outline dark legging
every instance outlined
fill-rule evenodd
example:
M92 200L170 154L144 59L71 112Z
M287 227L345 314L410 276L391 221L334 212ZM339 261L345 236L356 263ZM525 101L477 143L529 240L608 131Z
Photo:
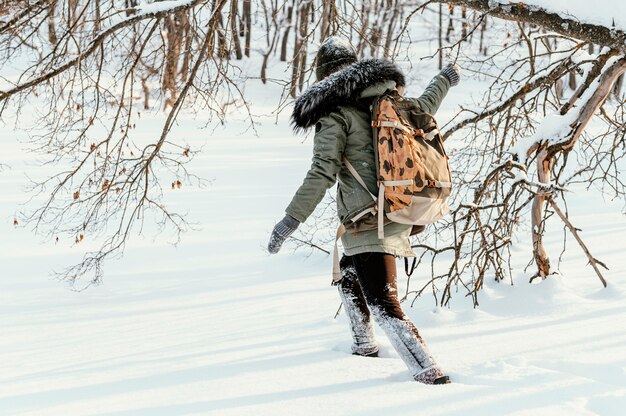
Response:
M437 367L416 327L404 313L398 300L397 285L397 276L395 258L391 254L369 252L350 256L344 256L340 263L342 274L342 279L339 283L339 292L349 319L354 342L353 353L365 355L378 350L372 329L371 315L387 336L398 353L415 377L427 370Z

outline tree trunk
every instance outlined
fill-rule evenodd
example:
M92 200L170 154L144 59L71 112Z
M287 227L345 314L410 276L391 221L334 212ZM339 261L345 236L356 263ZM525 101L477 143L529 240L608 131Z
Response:
M232 43L234 47L237 60L242 60L243 56L237 25L238 17L238 5L237 0L231 0L231 6L230 13L229 17L231 25L231 29Z
M77 16L76 17L76 12L78 4L78 0L69 0L68 3L68 27L72 27L76 22Z
M48 23L48 40L52 45L56 46L58 39L57 39L55 19L56 19L55 15L56 7L56 2L53 2L50 6L49 10Z
M292 5L288 7L286 15L286 26L284 29L284 33L282 38L280 58L280 61L285 62L287 61L287 52L289 32L290 32L292 25L292 18L295 6L295 0L293 0Z
M313 5L310 3L303 7L301 11L300 26L300 44L298 52L300 62L299 66L299 70L298 77L299 77L298 86L301 92L304 88L304 76L306 71L307 61L307 43L306 39L308 31L308 22L309 8Z
M217 25L216 30L218 42L217 41L218 48L217 55L220 60L229 59L230 53L226 39L224 33L225 32L224 27L223 19L221 13L217 18Z
M452 4L450 4L449 9L449 14L448 27L446 33L445 39L449 44L451 41L451 35L454 31L453 19L454 13L454 8Z
M359 34L359 41L357 47L357 55L362 56L366 46L367 32L369 25L370 15L371 3L367 2L363 2L361 6L361 14L360 18L361 22L361 26Z
M261 80L263 84L267 83L267 70L269 59L280 36L280 31L279 24L277 24L277 5L272 4L271 14L272 18L270 24L270 20L268 10L264 2L262 2L267 31L266 29L266 34L267 48L263 54L263 59L261 69ZM271 26L275 27L273 34L270 38Z
M388 20L389 16L389 3L385 7L384 12L381 12L382 4L379 4L377 0L374 6L375 14L376 18L374 22L373 26L370 31L370 44L372 51L372 57L378 56L378 52L381 45L381 40L383 36L383 24Z
M300 33L298 29L300 15L297 13L295 13L296 21L295 19L294 25L296 29L294 31L295 35L294 44L294 52L292 62L292 70L291 83L290 94L294 99L297 94L297 88L299 76L300 64L300 58L299 53L301 46L301 42ZM299 5L299 0L298 1L298 7Z
M537 166L539 182L548 184L550 180L550 171L556 155L569 152L574 147L589 121L598 109L602 105L613 89L616 81L626 70L626 57L622 57L607 68L604 63L610 54L606 54L604 59L599 59L595 68L591 72L586 82L581 85L571 101L563 108L569 108L569 111L579 111L575 120L570 126L572 130L565 139L549 146L543 145L538 149ZM538 267L538 275L544 279L550 272L550 266L549 259L542 242L543 231L543 209L546 198L545 194L540 191L535 198L532 209L532 222L533 248L535 260ZM598 82L596 88L587 100L576 107L573 107L574 102L584 94L580 91L587 91L594 82ZM601 74L600 79L596 81L597 74Z
M462 31L461 35L462 39L466 41L467 39L468 30L467 17L467 10L465 6L464 5L461 9L462 25Z
M320 42L321 42L330 35L330 26L333 18L334 0L323 0L322 5L322 12L320 30Z
M189 16L188 12L185 12L183 23L184 27L183 33L184 41L184 55L182 64L180 72L180 77L182 80L186 80L188 75L189 70L193 52L192 48L193 44L193 34L191 29L191 25L189 20Z
M128 17L132 15L134 13L133 8L135 8L137 5L137 1L135 0L125 0L126 12L126 16Z
M168 16L165 20L165 26L167 33L167 46L166 59L163 77L163 89L171 94L166 101L166 106L172 104L176 100L178 91L177 84L179 58L181 53L183 36L183 19L182 12L177 12L172 16Z
M568 78L568 85L571 90L576 90L577 86L576 74L574 71L570 71Z
M310 2L306 6L302 7L300 23L300 48L298 53L300 58L299 71L299 80L298 85L301 92L304 88L304 81L305 75L307 68L307 40L309 16L309 11L313 4L314 3Z
M94 3L94 11L95 17L94 28L94 32L97 33L101 30L101 15L100 0L95 0Z
M252 16L251 9L251 0L243 0L243 20L245 24L245 53L244 51L246 57L250 57L251 41Z
M391 9L391 16L388 20L386 39L384 46L384 57L389 58L393 56L393 52L390 50L397 21L399 15L401 11L401 5L399 0L393 0L390 5Z
M481 27L479 47L479 52L480 50L483 54L483 55L487 56L487 48L484 44L484 35L487 28L487 22L488 18L486 16L483 20Z
M550 261L542 241L542 237L544 232L545 224L543 220L546 197L545 193L539 191L533 201L531 215L533 252L538 271L538 276L544 279L550 274ZM552 166L552 160L546 151L544 145L539 151L537 159L537 169L539 182L547 184L550 182L550 173Z
M439 49L438 50L439 66L438 66L440 71L443 67L443 6L441 3L439 6L439 20L438 41L438 45Z

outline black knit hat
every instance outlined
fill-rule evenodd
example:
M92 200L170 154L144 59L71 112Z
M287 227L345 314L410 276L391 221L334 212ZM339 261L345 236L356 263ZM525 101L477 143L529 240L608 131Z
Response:
M324 41L317 52L316 61L316 75L317 81L321 81L329 75L347 65L357 62L358 58L353 48L345 41L337 37L331 36Z

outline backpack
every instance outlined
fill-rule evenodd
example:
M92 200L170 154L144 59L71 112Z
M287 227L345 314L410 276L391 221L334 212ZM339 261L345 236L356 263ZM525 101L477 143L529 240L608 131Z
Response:
M371 193L360 176L348 160L344 158L344 164L364 189L368 190L373 200L372 204L361 212L344 221L337 231L337 241L346 231L360 231L378 228L378 239L384 238L384 224L392 222L422 226L435 222L450 212L447 201L451 191L451 174L447 156L444 149L443 140L436 121L432 115L421 110L414 101L403 99L396 90L389 91L375 99L371 107L376 172L379 188L377 196ZM338 263L338 251L335 243L335 265L333 269L333 281L337 282L341 279Z

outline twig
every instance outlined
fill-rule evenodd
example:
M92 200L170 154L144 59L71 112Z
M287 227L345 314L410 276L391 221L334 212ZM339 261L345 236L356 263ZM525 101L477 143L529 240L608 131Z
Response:
M593 257L590 253L587 247L582 240L579 235L576 228L575 228L564 214L557 205L552 198L548 198L548 201L555 211L563 221L572 233L579 244L585 253L589 260L590 265L591 264L602 283L605 288L607 287L607 283L597 266L598 264L608 270L608 267L602 262Z
M329 255L330 255L330 251L327 250L322 248L315 244L308 241L302 240L292 236L289 237L289 238L311 247L319 250Z
M336 319L339 315L343 305L343 303L340 303L340 304L333 319Z

